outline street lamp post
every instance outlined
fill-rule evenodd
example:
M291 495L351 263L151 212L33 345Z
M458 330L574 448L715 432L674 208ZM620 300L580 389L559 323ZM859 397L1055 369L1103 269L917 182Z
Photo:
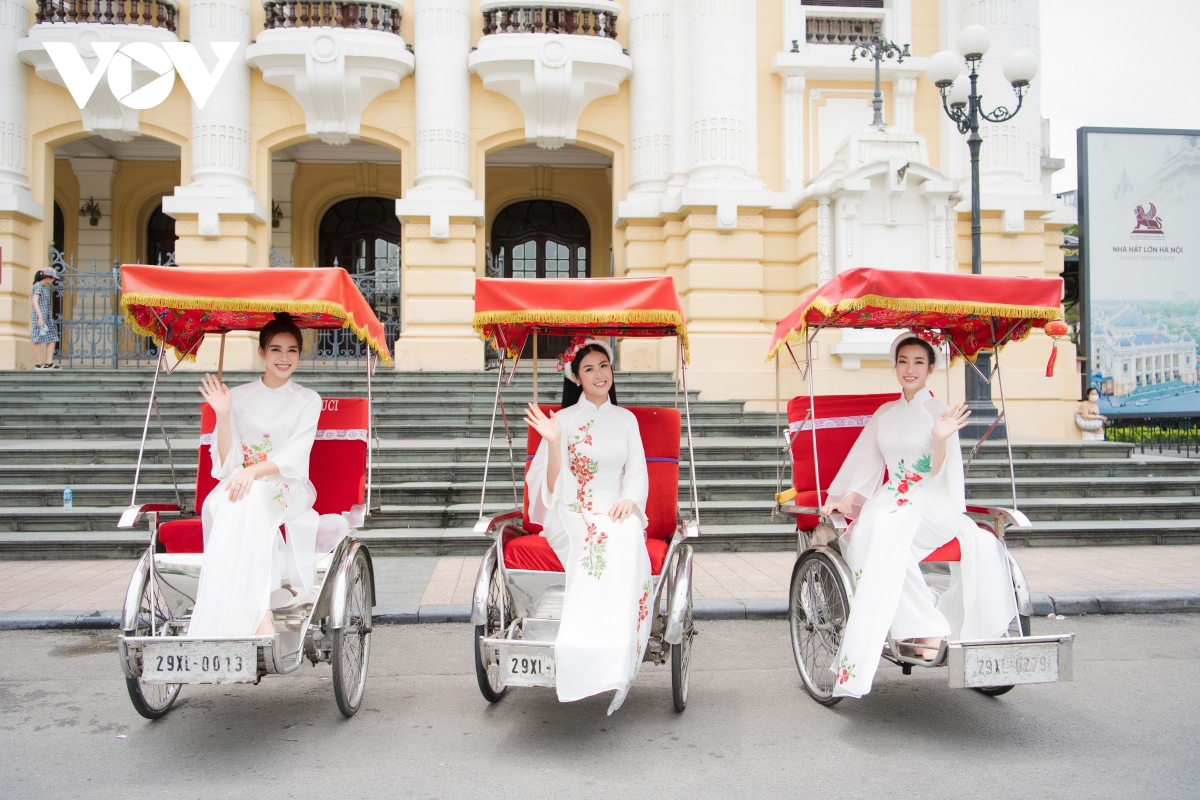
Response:
M982 139L979 133L980 119L999 124L1012 119L1020 110L1026 92L1038 69L1038 58L1028 50L1016 51L1009 56L1003 67L1004 76L1013 87L1018 103L1012 111L1001 105L989 113L983 110L977 84L979 65L990 44L989 34L983 26L974 25L963 29L958 40L959 55L950 51L937 52L929 61L928 76L939 89L943 100L943 108L962 134L967 134L971 165L971 227L972 274L981 274L981 242L979 162ZM964 438L977 438L996 422L998 413L991 397L990 385L968 365L966 371L966 399L972 414L970 423L964 431ZM979 372L990 377L990 353L981 353L976 362ZM964 60L967 68L967 75L961 75ZM997 424L996 434L1004 430Z
M902 63L906 57L910 57L909 44L905 44L902 48L894 43L883 39L877 31L868 42L855 44L852 50L851 61L856 61L860 54L865 58L873 59L875 63L875 83L873 100L874 118L871 126L880 130L886 127L882 115L883 102L881 88L881 63L884 58L896 58L897 64Z

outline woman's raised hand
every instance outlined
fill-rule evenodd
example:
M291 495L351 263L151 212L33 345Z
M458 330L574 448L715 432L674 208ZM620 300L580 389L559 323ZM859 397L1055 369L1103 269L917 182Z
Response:
M229 388L210 374L204 374L199 390L205 400L212 408L219 418L230 413L232 405L232 397Z
M561 439L561 428L553 412L548 416L535 404L529 403L525 420L550 445L557 445Z
M967 424L967 420L971 413L965 403L947 410L937 417L932 428L932 434L935 441L944 442L953 434L963 429Z

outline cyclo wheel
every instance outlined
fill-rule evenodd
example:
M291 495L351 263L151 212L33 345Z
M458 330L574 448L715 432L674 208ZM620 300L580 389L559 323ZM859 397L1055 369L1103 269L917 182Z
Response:
M168 712L178 696L181 684L148 683L138 678L126 678L127 690L135 710L143 717L151 720L160 718ZM152 635L152 618L154 631L170 630L165 624L171 617L169 609L163 601L160 593L154 593L149 576L150 566L137 577L141 582L140 605L134 628L122 632L127 637L143 637Z
M684 620L684 631L682 640L679 644L671 645L672 693L674 708L676 712L683 712L686 708L688 696L690 669L690 656L694 632L693 628L691 596L689 591L688 605Z
M338 631L333 631L331 656L333 675L333 688L339 709L344 716L351 717L359 710L365 689L369 659L372 628L371 612L373 605L369 580L369 569L365 552L359 547L353 556L345 597L346 619L344 626Z
M827 706L835 705L842 698L832 696L836 681L833 663L840 646L849 611L848 593L836 568L828 555L810 550L803 555L793 571L789 597L789 625L794 655L805 689L815 701Z
M1006 637L1012 637L1027 636L1031 635L1031 617L1026 615L1018 615L1010 624ZM1014 688L1013 684L1007 686L985 687L973 687L978 692L990 697L997 697L1008 693Z
M495 672L498 680L493 684L483 657L481 638L499 635L501 631L501 606L504 605L507 612L511 610L506 602L506 594L500 578L498 565L495 565L490 573L487 606L487 618L485 624L474 626L474 651L477 680L481 693L489 703L494 703L503 698L508 688L499 682L499 671ZM511 622L511 614L505 613L505 618Z

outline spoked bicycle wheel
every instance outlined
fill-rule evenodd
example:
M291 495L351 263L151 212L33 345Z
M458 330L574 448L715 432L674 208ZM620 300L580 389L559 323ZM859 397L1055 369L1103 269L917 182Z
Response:
M352 717L359 709L365 689L370 651L373 601L369 577L369 569L365 552L360 546L353 554L345 596L346 621L340 631L334 631L331 655L335 698L342 715Z
M487 618L485 624L474 626L474 651L477 680L481 693L489 703L498 702L505 694L508 688L499 682L499 670L490 673L484 660L481 638L497 636L501 633L501 607L505 608L504 621L512 621L511 606L507 602L507 594L503 587L498 565L494 565L489 577L487 607Z
M839 649L849 613L848 592L833 562L823 553L810 551L803 556L793 572L789 598L789 624L794 656L806 690L815 701L828 706L836 704L841 698L832 696L836 681L833 662Z
M690 655L694 633L690 597L684 620L684 632L681 644L671 645L672 692L674 708L678 713L685 710L687 704L690 670Z
M148 567L135 578L141 582L140 604L134 627L123 631L125 637L146 637L154 635L170 635L174 631L166 624L172 616L160 592L154 591ZM146 682L140 679L126 677L127 688L132 704L140 715L148 719L159 719L169 711L179 694L181 685Z

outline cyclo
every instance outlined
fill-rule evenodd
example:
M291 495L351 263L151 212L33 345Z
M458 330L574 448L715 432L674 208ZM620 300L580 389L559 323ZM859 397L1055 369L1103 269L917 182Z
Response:
M999 352L1007 342L1023 340L1033 331L1061 318L1062 279L948 274L862 268L845 271L810 294L801 305L777 324L768 358L787 352L808 387L808 395L794 398L787 407L786 446L790 452L793 489L776 494L777 510L796 516L799 554L790 581L788 617L793 654L806 691L819 703L832 706L842 698L832 696L837 676L832 667L854 598L854 579L834 535L846 531L846 520L838 514L822 518L820 510L825 493L872 414L896 393L865 395L815 395L813 366L815 337L825 329L909 329L935 346L948 346L953 359L964 358L986 384L995 380L1000 396L1000 414L972 448L971 459L999 423L1003 422L1013 507L966 506L976 525L1004 541L1006 527L1029 528L1031 523L1018 508L1015 474ZM1072 680L1072 634L1031 636L1032 604L1028 584L1017 562L1005 548L1018 615L1002 639L943 641L933 661L906 654L890 634L881 655L910 674L913 667L948 667L950 688L971 688L996 697L1018 685ZM950 564L960 560L959 540L955 538L929 555L921 565L926 584L939 593L949 588ZM995 354L994 369L985 376L974 361L983 350ZM791 348L794 343L804 344L803 366ZM776 360L778 426L780 364Z
M363 698L371 644L371 612L375 593L372 561L367 548L353 536L371 507L371 376L379 361L391 363L381 324L345 270L197 269L127 266L121 268L121 306L126 320L138 334L153 337L159 348L134 479L133 496L117 527L129 529L148 517L150 542L133 573L122 610L118 650L131 701L140 715L154 720L169 712L183 684L257 683L267 674L293 674L305 660L331 663L334 695L344 716L354 716ZM310 458L310 479L318 491L314 509L321 515L317 538L321 550L312 594L285 586L270 595L276 633L266 636L197 639L186 636L203 562L203 534L200 516L160 522L160 514L180 515L183 507L176 482L176 503L137 503L138 481L152 414L157 416L170 455L170 443L161 420L156 393L168 346L179 358L173 370L196 353L208 332L222 335L217 379L222 378L226 334L231 331L256 331L273 319L276 312L288 312L300 328L352 330L366 356L367 398L325 398ZM202 404L198 468L193 509L196 515L217 482L211 475L210 447L216 422L210 406Z
M637 418L646 455L649 480L647 546L652 571L651 603L652 628L643 661L662 665L671 660L673 701L676 711L683 711L687 703L691 644L695 631L692 622L692 547L685 541L700 534L689 404L686 387L687 335L677 294L671 277L606 279L479 279L476 283L474 328L495 346L500 358L476 532L494 539L478 570L472 605L476 673L480 691L489 702L498 702L511 686L555 687L555 647L567 579L561 564L538 527L529 521L527 494L522 502L516 495L518 481L512 436L501 389L512 382L526 341L532 337L532 356L536 365L539 334L571 337L580 342L587 336L676 337L691 471L691 516L678 508L681 419L677 408L627 407ZM508 440L514 509L486 517L487 480L498 411ZM526 470L535 453L541 438L530 428L526 442ZM537 369L533 369L533 403L538 403ZM543 411L558 410L559 405L542 405Z

